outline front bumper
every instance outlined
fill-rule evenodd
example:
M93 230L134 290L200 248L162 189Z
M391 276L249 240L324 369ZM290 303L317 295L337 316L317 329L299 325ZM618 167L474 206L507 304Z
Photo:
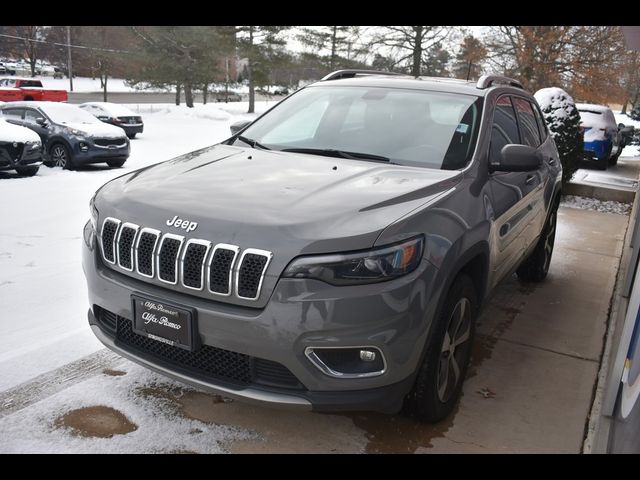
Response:
M127 139L124 146L116 148L102 147L94 144L91 139L84 139L75 143L73 146L73 161L75 165L82 165L105 162L109 160L120 159L125 159L129 157L130 153L130 145ZM83 142L87 149L81 147Z
M144 128L144 124L133 124L135 125L127 124L120 124L119 127L123 128L127 136L129 136L135 134L143 133Z
M4 148L0 149L0 170L11 170L17 167L37 166L42 163L42 148L41 147L30 149L28 146L24 148L20 148L18 151L14 151L15 158Z
M83 266L87 280L91 308L89 320L96 335L106 346L137 362L176 379L221 394L252 401L313 409L318 411L373 410L389 413L399 411L404 397L410 390L429 332L439 292L435 280L437 270L426 260L411 274L389 282L366 286L334 287L315 280L280 279L264 309L243 307L189 295L132 278L104 266L96 247L97 242L91 225L87 222L83 245ZM202 344L277 363L287 368L298 380L303 388L289 391L285 389L253 384L237 388L209 379L205 381L169 364L137 353L101 327L94 315L97 306L125 319L132 320L131 296L134 292L194 308L197 312L198 333ZM384 356L386 367L384 373L378 376L362 378L335 378L324 373L305 356L306 347L318 347L375 346Z

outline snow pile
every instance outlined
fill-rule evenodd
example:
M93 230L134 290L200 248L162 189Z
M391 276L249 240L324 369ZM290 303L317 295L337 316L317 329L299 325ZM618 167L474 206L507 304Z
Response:
M3 441L0 445L0 453L170 453L175 452L224 453L228 444L240 440L258 438L255 433L230 426L211 424L188 418L180 413L179 405L171 399L185 394L192 389L124 360L118 367L127 373L121 376L99 374L5 417L0 420ZM59 419L68 412L78 409L97 406L109 407L125 415L137 428L130 433L113 435L110 439L94 436L82 436L68 426L61 425Z
M620 202L599 200L594 198L570 195L566 195L562 197L560 205L564 207L588 210L625 215L629 215L633 204Z

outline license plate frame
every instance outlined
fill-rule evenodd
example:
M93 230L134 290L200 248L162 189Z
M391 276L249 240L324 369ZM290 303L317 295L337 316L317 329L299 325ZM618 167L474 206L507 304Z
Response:
M132 294L131 298L133 317L132 328L135 333L165 344L190 351L196 350L199 346L199 336L197 332L197 320L196 309L147 295Z

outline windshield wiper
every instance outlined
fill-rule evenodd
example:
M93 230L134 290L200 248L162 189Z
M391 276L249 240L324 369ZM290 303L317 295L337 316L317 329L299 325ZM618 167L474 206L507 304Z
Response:
M282 149L283 152L302 153L313 154L340 158L376 161L392 163L390 158L378 155L366 153L342 151L343 150L327 149L303 148L288 148L286 149Z
M240 135L236 137L236 138L249 145L253 148L259 148L265 150L269 150L271 149L261 144L255 140Z

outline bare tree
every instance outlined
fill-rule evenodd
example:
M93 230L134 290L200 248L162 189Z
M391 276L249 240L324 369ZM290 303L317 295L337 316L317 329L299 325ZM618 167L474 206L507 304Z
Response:
M32 77L36 76L36 67L38 58L40 41L43 38L46 27L40 26L16 26L14 28L15 36L18 37L22 47L20 50L21 55L29 62Z
M371 46L387 48L390 52L388 56L394 58L394 67L408 68L412 76L419 77L423 72L423 67L425 60L425 54L430 48L446 39L451 31L451 27L441 26L377 26L371 42Z
M342 64L347 64L351 63L353 56L358 52L356 45L359 38L360 27L356 26L320 26L302 28L301 33L296 36L303 44L311 48L313 52L319 54L324 50L329 50L329 55L320 55L325 60L330 70L334 70Z

